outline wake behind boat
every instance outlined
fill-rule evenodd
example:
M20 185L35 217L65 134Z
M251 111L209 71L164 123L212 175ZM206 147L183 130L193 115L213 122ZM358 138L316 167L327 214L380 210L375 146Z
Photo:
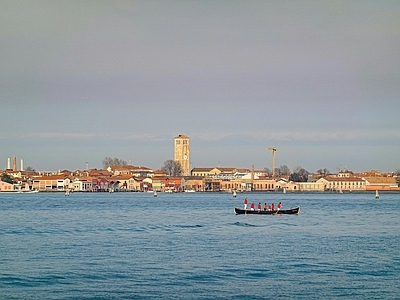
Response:
M261 214L266 215L285 214L299 214L300 212L300 207L288 209L289 210L259 210L261 211L256 210L252 210L237 208L235 205L234 209L234 213L237 214Z

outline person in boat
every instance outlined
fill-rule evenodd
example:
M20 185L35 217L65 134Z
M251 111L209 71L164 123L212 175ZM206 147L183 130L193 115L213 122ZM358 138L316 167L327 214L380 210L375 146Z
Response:
M268 207L268 211L271 211L271 205L269 203Z
M244 200L244 209L247 210L248 199L246 197Z
M277 206L277 209L278 211L281 210L282 206L281 202L279 202Z
M250 207L251 208L249 209L254 211L255 207L254 203L251 203Z
M261 210L261 203L259 201L258 206L258 212L262 211Z
M272 203L271 206L272 211L276 210L275 209L274 203Z
M265 212L267 209L267 205L268 204L264 203L264 208L263 206Z

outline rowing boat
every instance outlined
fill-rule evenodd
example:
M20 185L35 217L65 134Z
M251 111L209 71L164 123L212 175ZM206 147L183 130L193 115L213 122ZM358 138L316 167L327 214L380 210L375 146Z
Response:
M273 211L265 210L259 210L261 211L255 210L248 210L237 208L235 205L234 209L234 213L237 214L263 214L267 215L284 214L299 214L300 212L300 207L288 209L286 210L271 210Z

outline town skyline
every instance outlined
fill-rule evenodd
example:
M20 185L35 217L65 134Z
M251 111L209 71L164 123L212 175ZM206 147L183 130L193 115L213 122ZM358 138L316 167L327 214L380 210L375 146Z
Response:
M9 170L24 171L28 168L40 172L49 172L56 173L62 170L74 171L78 170L82 171L86 170L95 169L101 170L105 168L102 161L99 166L93 166L87 161L85 162L85 166L80 168L65 168L45 169L37 168L33 165L26 162L24 158L19 158L15 157L7 157L6 162L2 170ZM331 174L335 174L348 171L356 173L363 173L373 171L385 174L394 173L399 173L400 167L395 166L393 170L385 171L378 168L373 168L360 170L356 170L342 165L338 165L335 170L322 166L314 170L309 169L305 166L299 164L292 167L284 163L280 164L276 164L275 169L279 169L283 167L287 167L291 173L300 167L312 174L316 174L320 170L328 170ZM266 165L262 167L255 166L254 164L248 165L241 165L237 164L223 165L218 161L217 165L202 165L194 166L192 162L190 162L190 171L196 168L225 168L250 169L253 167L257 170L265 170L267 169L272 172L272 155L271 153L270 162L270 166ZM134 163L130 160L126 160L119 157L106 157L102 160L109 158L110 159L116 159L128 165L134 165L143 167L147 167L153 170L158 170L162 168L167 160L170 160L170 158L165 159L159 167L153 167L149 165L138 163Z
M0 166L4 167L8 157L24 158L25 164L39 170L83 169L87 166L100 169L103 157L116 157L156 169L173 156L172 138L181 132L191 137L191 167L204 166L271 167L271 154L266 147L277 147L276 165L287 165L291 170L298 165L312 172L324 167L334 172L341 167L355 171L376 170L390 172L399 168L400 136L399 100L400 96L400 57L397 52L400 39L400 2L387 0L322 2L308 1L167 1L49 1L1 1L0 7L0 116L3 125L0 130Z

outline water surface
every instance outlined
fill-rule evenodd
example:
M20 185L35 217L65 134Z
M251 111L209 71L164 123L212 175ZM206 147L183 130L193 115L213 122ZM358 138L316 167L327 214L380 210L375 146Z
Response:
M0 199L0 299L294 299L398 299L400 294L400 194L382 194L378 201L373 194L296 194L254 193L238 194L237 199L226 193L182 193L178 194L160 193L155 197L150 193L74 193L67 197L59 193L9 194L2 193ZM242 206L244 196L251 202L282 202L285 208L301 206L301 215L234 215L233 206Z

